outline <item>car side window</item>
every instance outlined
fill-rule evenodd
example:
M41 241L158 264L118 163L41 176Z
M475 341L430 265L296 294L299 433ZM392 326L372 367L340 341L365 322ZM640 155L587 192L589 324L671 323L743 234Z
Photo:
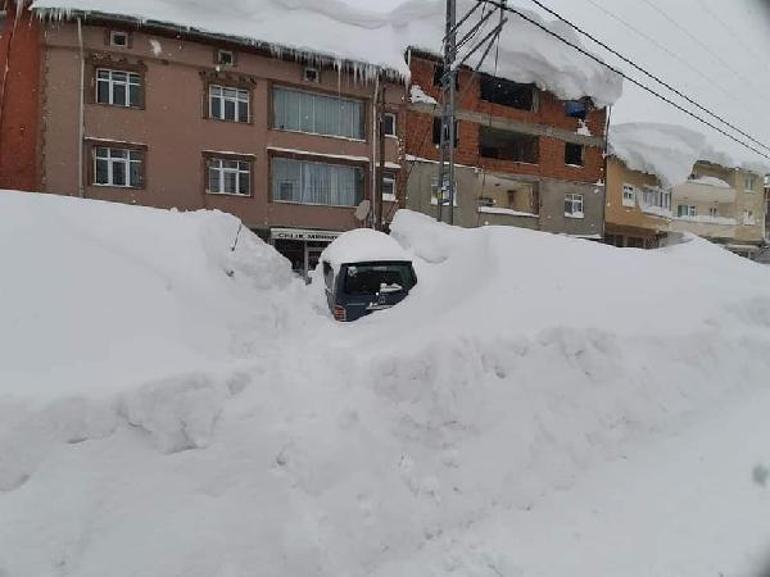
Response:
M328 262L324 261L323 264L323 272L326 286L328 290L332 291L333 281L333 270L331 266Z

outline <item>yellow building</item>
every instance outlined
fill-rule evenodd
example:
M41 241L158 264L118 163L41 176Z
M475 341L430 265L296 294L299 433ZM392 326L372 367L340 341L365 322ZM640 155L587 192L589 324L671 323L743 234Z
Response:
M662 187L658 178L649 174L629 169L623 161L613 155L607 159L607 175L605 221L605 241L618 247L655 248L670 229L671 214L671 192Z
M656 176L631 169L619 158L611 155L607 160L607 172L605 226L605 242L620 247L655 248L667 234L689 232L723 245L735 253L754 259L764 244L767 203L764 196L764 182L761 175L742 169L730 168L706 161L697 161L688 180L671 188L664 187Z

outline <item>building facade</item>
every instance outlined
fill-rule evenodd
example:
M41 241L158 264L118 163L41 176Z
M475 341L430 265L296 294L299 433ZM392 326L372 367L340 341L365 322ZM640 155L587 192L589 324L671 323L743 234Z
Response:
M605 242L618 247L647 248L656 248L669 231L672 217L671 208L671 193L662 186L658 178L653 175L629 169L622 160L614 156L610 156L607 162Z
M597 239L602 238L604 215L604 158L605 110L594 107L589 98L565 102L531 84L522 84L462 69L458 73L457 90L456 201L453 211L454 223L466 227L489 225L510 225ZM436 216L438 210L438 145L440 138L440 82L443 72L440 61L425 53L411 51L408 58L412 77L406 139L407 208ZM449 206L443 209L447 221Z
M700 161L695 164L690 180L672 188L673 217L671 230L675 232L690 232L724 245L733 252L751 258L756 256L764 243L765 202L764 197L763 177L746 170L726 167L710 162Z
M404 83L386 70L368 81L356 73L356 63L326 61L322 56L280 57L269 47L131 21L90 17L79 22L75 13L63 21L46 21L25 10L15 23L14 2L10 0L0 42L0 65L7 63L9 72L0 85L3 123L0 127L0 187L38 191L179 210L218 209L234 214L291 260L300 273L312 268L320 250L342 231L373 224L375 186L380 176L379 114L384 113L384 217L394 213L400 175L401 135L404 131Z
M629 169L621 159L611 156L608 160L605 242L619 247L654 248L670 233L692 233L724 246L735 253L751 258L758 255L764 243L764 228L766 220L766 202L763 195L763 177L746 170L721 166L711 162L699 161L692 167L692 173L687 181L670 188L662 186L658 178L653 175Z

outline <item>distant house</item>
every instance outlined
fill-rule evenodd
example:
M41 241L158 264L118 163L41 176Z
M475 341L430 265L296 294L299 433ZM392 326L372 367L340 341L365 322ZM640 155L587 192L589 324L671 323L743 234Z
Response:
M605 187L604 160L606 109L595 105L590 95L576 100L563 100L531 83L518 83L506 78L474 73L471 69L463 68L457 75L458 103L455 151L457 195L454 208L454 223L466 227L489 225L508 225L598 239L602 238ZM412 85L407 121L406 147L407 207L433 216L437 215L439 196L438 170L440 130L440 84L443 70L439 58L413 49L409 57ZM446 221L449 206L443 208Z
M686 182L676 185L672 191L672 203L673 217L671 227L672 232L690 232L724 245L733 252L751 258L756 257L764 243L764 228L766 207L764 195L763 176L744 169L724 167L712 162L700 161L693 167L692 175Z

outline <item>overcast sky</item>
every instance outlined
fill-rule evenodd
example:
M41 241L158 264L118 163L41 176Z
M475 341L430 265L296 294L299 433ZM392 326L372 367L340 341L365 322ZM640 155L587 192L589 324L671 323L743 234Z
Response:
M770 94L770 11L765 0L541 0L541 1L651 71L758 140L770 146L770 115L767 102ZM703 132L715 146L743 159L758 157L626 82L623 97L613 110L613 120L617 122L652 121L680 124ZM350 4L371 10L389 11L406 0L345 0ZM647 83L652 83L598 47L585 41L597 54ZM540 11L530 0L508 0L512 4Z

